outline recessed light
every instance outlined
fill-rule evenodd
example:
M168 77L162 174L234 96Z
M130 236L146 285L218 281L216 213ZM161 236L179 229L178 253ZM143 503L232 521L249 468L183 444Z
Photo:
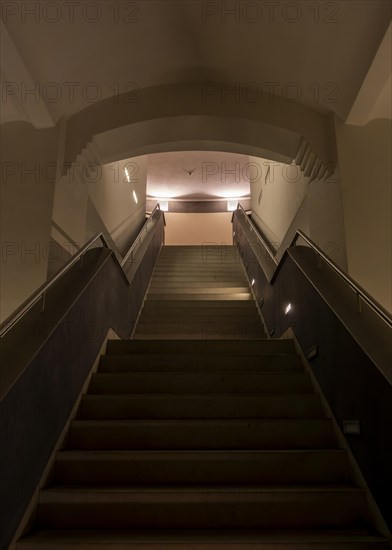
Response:
M130 183L131 179L130 181L130 177L127 167L124 168L126 169L124 169L127 181Z
M284 311L285 315L286 315L292 310L292 306L290 302L289 305L288 303Z
M136 204L138 203L138 200L137 195L134 189L133 191L133 197Z
M252 288L253 287L255 283L255 279L253 277L251 284Z
M352 435L360 435L361 433L361 428L360 421L358 420L343 420L343 431L345 434Z

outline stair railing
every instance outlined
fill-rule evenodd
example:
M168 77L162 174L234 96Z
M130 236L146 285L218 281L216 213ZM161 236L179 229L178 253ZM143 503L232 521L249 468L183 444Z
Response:
M135 253L140 250L144 240L146 236L149 232L151 226L155 220L159 218L162 213L163 216L163 211L161 211L159 203L157 204L146 221L138 235L121 262L121 267L123 267L130 261L134 261L135 257Z
M40 287L24 302L0 325L0 338L2 338L41 300L41 312L45 311L47 292L76 264L80 261L80 268L83 264L83 259L85 255L96 243L101 242L103 247L111 250L113 259L126 280L126 284L129 285L129 281L124 266L128 260L133 254L137 247L140 247L153 222L161 215L160 205L157 203L149 218L145 222L137 237L124 257L120 262L110 245L108 240L102 232L96 234L77 252L72 256L62 268L51 278Z
M289 248L296 245L298 240L301 239L306 242L307 245L314 250L318 258L319 265L321 265L321 261L325 262L339 277L343 279L348 286L356 293L357 299L357 310L361 313L361 301L366 302L391 329L392 327L392 316L382 305L377 302L353 279L347 274L343 272L335 262L330 258L304 233L300 230L297 230L290 244L286 249L280 261L277 261L270 247L261 235L259 230L246 213L240 203L238 203L236 213L239 213L248 224L251 232L255 235L258 241L260 242L275 266L271 276L268 277L272 283L285 259Z

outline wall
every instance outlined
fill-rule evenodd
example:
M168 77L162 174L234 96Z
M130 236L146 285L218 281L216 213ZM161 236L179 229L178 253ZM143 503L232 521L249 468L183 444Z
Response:
M139 157L92 168L94 164L82 156L67 174L61 176L61 127L36 131L29 123L15 122L1 125L2 159L1 213L2 260L1 271L1 322L6 318L69 259L91 236L100 231L112 238L121 255L127 250L139 231L145 219L147 157ZM128 165L131 182L126 181L124 166ZM134 189L137 195L137 204L132 193Z
M102 177L96 182L89 183L89 198L87 209L86 238L90 237L97 231L106 229L116 244L121 254L125 254L132 243L145 219L146 203L147 155L102 166ZM131 180L130 184L124 175L124 169L127 165ZM133 196L133 190L137 196L137 204Z
M284 251L290 244L297 230L300 229L306 234L336 262L342 269L347 270L346 252L343 211L339 176L337 172L326 180L309 182L309 178L305 177L300 171L298 167L286 165L263 159L251 157L250 161L258 165L260 169L255 171L251 186L251 196L252 218L263 234L276 252L277 260L281 257Z
M347 125L336 119L336 131L339 163L340 167L347 248L348 266L349 274L388 310L392 312L392 224L391 220L392 202L391 184L392 178L391 162L392 140L392 132L391 121L386 119L374 120L363 127Z
M80 246L98 232L102 232L112 238L121 254L125 253L136 236L145 219L147 156L143 156L94 167L88 172L87 167L91 164L87 160L79 159L79 164L84 166L81 170L70 171L57 183L54 202L52 225L52 237L64 248L72 248L72 243ZM127 165L131 181L127 181L124 170ZM133 196L135 190L137 197L137 204Z
M231 224L232 212L216 213L175 213L165 212L166 223L165 234L165 245L201 245L207 243L214 243L232 245L233 241L232 236L232 226Z
M314 181L309 184L306 194L277 252L277 258L280 259L294 237L297 230L301 230L313 240L343 271L348 272L343 211L339 174L337 173L325 181ZM299 244L304 244L302 240L298 240Z
M251 203L252 217L275 250L279 247L293 219L305 196L308 178L304 178L298 167L288 165L254 157L250 157L249 162L255 166L252 176L251 187Z
M50 253L50 226L54 189L56 177L57 129L35 130L29 123L13 122L1 125L2 161L1 210L1 233L2 247L1 270L1 320L5 319L45 281Z

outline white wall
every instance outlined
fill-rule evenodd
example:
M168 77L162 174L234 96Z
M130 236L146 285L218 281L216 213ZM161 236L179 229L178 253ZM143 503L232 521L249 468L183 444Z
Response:
M249 162L256 167L252 172L251 191L251 204L252 216L274 249L278 249L305 196L308 178L304 178L298 166L291 166L260 158L250 157Z
M341 174L343 204L347 247L348 267L349 274L388 310L392 312L392 194L391 190L392 174L391 164L392 138L391 120L377 119L363 127L346 125L336 119L336 131L339 163Z
M6 318L46 280L49 252L51 216L56 172L54 168L57 152L57 129L35 130L29 123L13 122L1 125L2 161L1 204L1 239L2 243L0 312L1 320Z
M232 216L232 212L214 213L175 213L165 212L166 223L165 234L165 245L201 245L207 243L212 243L229 245L233 245L232 232L232 226L231 222Z
M15 122L1 125L2 151L1 221L2 248L0 309L1 321L7 317L57 270L66 260L94 234L101 231L112 237L120 253L124 253L130 246L145 220L147 157L140 157L97 167L97 172L87 173L81 178L75 170L61 177L59 156L60 129L35 130L29 123ZM123 170L127 163L132 182L127 181ZM133 196L133 190L137 195L137 205ZM87 162L82 157L78 163Z
M95 182L89 183L89 194L88 211L91 215L87 217L86 232L87 239L97 231L106 229L116 244L121 254L125 254L145 220L146 204L147 156L143 156L102 166L102 176ZM131 182L128 182L124 174L124 169L127 165L130 176ZM134 190L136 194L137 203L133 195Z
M291 243L297 230L301 230L315 242L343 271L347 272L347 260L344 225L343 211L339 178L337 174L324 181L314 181L309 184L307 192L277 252L277 259L281 258L285 250ZM297 244L302 244L300 239Z
M251 185L251 198L252 218L275 250L278 260L293 238L297 230L301 230L307 235L335 261L342 269L347 270L346 251L343 212L340 183L338 172L325 181L314 181L309 184L309 179L303 175L298 167L281 164L263 159L252 157L251 161L261 167Z
M147 156L143 156L99 166L89 173L82 169L83 179L69 172L56 186L53 213L53 227L52 235L60 245L69 247L69 242L75 242L80 246L96 233L101 231L111 237L121 253L125 253L138 232L145 219ZM124 170L127 165L132 182L128 182ZM134 190L137 197L137 204L133 196Z

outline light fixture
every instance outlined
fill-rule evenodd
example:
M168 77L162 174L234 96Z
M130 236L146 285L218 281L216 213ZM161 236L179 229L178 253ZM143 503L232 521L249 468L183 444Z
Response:
M360 421L358 420L343 420L343 432L348 435L360 435L361 433L361 428Z
M313 346L307 350L306 355L307 359L310 360L318 356L318 347L319 346L315 345Z
M192 175L195 171L196 169L195 168L190 170L184 168L183 170L189 175L187 176L192 176Z
M227 211L235 211L237 209L237 205L238 201L236 200L228 200L227 203Z
M130 181L130 176L127 168L126 166L124 170L125 172L126 178L128 182L129 184L131 180Z
M133 197L136 204L138 203L138 200L137 195L134 189L133 191Z
M255 283L255 279L253 278L251 282L251 286L253 287Z
M169 208L169 201L167 200L159 200L160 209L163 211L168 212Z
M284 311L285 315L286 315L291 311L292 307L291 303L287 304L287 305Z

